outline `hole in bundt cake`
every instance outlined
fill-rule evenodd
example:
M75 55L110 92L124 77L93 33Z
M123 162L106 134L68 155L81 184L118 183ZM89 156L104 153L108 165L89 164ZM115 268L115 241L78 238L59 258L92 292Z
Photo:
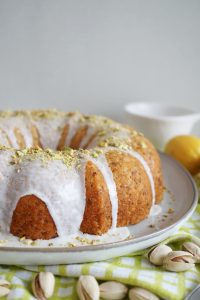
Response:
M5 131L5 129L4 131L1 127L0 129L0 135L3 141L3 145L5 142L5 146L11 147L12 145L12 143L8 135Z
M83 149L87 149L88 147L97 136L99 132L100 131L96 131L95 133L91 135L91 136L84 146L83 145Z
M26 144L25 145L25 140L23 134L22 134L20 129L19 128L15 128L14 131L15 136L18 143L20 149L24 149Z
M32 124L30 128L30 129L32 136L33 144L33 148L34 148L38 147L43 148L40 140L40 135L38 129L35 125Z
M68 133L69 127L69 126L67 123L63 128L61 134L57 147L57 151L58 149L59 151L64 149L65 148L66 138Z
M78 149L82 140L87 133L88 127L89 126L85 126L78 128L78 129L75 134L72 138L70 145L71 148L74 149Z
M29 238L33 240L38 239L49 239L57 237L57 232L55 224L49 212L45 203L40 199L34 195L25 195L19 199L18 203L13 213L10 229L10 231L14 236Z

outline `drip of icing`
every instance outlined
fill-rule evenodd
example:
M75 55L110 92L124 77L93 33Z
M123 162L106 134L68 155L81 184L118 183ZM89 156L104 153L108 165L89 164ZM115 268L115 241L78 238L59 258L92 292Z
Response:
M24 118L24 123L22 119L21 126L19 128L24 138L25 143L26 147L30 148L31 147L33 143L33 139L31 134L30 131L30 120L29 120L26 118Z
M10 145L14 148L18 149L19 147L16 137L13 130L16 127L12 126L6 126L3 124L2 123L1 127L4 131L8 137L11 142L12 145Z
M118 206L118 198L117 194L116 185L113 178L113 174L112 173L105 157L105 155L99 155L97 159L95 159L89 156L88 159L89 160L90 160L98 167L102 174L105 180L109 193L112 209L112 224L111 228L113 229L117 227Z
M0 144L5 146L10 147L11 145L10 146L7 136L6 138L6 134L0 127Z
M160 205L156 205L154 204L151 209L150 212L150 216L155 216L160 214L162 210L161 206Z
M12 189L12 185L11 187L9 180L13 173L15 169L14 165L10 165L10 161L13 154L13 150L1 150L0 153L0 168L1 172L0 189L1 200L0 205L0 227L2 232L4 232L9 233L9 229L10 229L8 221L8 217L9 211L8 204L10 200L10 195L8 192L9 189Z

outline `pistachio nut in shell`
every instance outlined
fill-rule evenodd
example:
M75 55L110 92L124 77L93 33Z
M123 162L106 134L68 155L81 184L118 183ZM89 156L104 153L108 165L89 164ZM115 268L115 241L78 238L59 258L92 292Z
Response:
M163 266L166 270L176 272L180 272L188 270L193 267L194 267L194 259L192 254L188 252L184 251L172 251L164 258L163 262Z
M183 250L184 250L192 254L194 259L196 263L200 263L200 247L194 243L192 242L185 242L182 246Z
M108 281L103 283L99 285L100 293L100 297L104 299L111 300L119 300L123 299L126 295L128 291L128 290L127 286L119 282L113 281Z
M7 296L10 292L10 288L9 290L10 284L7 280L1 279L0 282L0 297Z
M159 245L157 246L151 250L149 251L148 256L149 260L152 264L157 265L159 266L163 264L163 260L168 254L168 253L172 251L172 250L169 246L165 245Z
M138 287L134 287L129 290L129 300L159 300L159 299L156 295L149 291L143 288Z
M50 272L40 272L40 273L36 275L32 283L32 289L34 294L37 299L41 300L45 300L51 297L52 297L54 291L55 283L55 279L54 275Z
M100 294L98 282L96 281L95 277L94 277L90 275L81 275L77 283L76 290L77 288L77 293L79 297L80 300L99 300Z

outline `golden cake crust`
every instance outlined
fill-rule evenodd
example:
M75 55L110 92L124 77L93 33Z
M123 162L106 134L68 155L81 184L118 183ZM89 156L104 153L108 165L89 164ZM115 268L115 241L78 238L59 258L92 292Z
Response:
M152 195L150 183L148 178L144 169L137 159L128 154L122 153L118 151L109 151L106 155L107 160L110 167L112 171L116 185L117 192L118 198L118 216L117 225L118 227L125 226L132 224L136 224L148 216L152 203Z
M136 135L132 140L132 146L134 150L135 150L142 155L150 168L154 179L155 188L156 196L156 203L160 203L162 199L163 195L163 189L164 185L163 182L163 178L160 158L154 146L152 145L148 139L147 139L142 135Z
M112 222L111 204L108 189L104 178L102 174L98 168L90 161L88 161L86 166L85 175L86 200L86 205L83 220L81 224L80 230L84 233L100 235L108 231L111 226Z

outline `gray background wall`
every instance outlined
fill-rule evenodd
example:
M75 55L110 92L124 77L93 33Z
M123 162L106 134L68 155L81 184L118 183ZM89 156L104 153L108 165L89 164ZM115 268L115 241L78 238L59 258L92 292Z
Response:
M88 0L0 0L0 109L52 107L68 110L78 110L108 115L120 119L123 113L123 104L132 101L153 101L168 102L190 106L200 110L200 0L194 0Z

